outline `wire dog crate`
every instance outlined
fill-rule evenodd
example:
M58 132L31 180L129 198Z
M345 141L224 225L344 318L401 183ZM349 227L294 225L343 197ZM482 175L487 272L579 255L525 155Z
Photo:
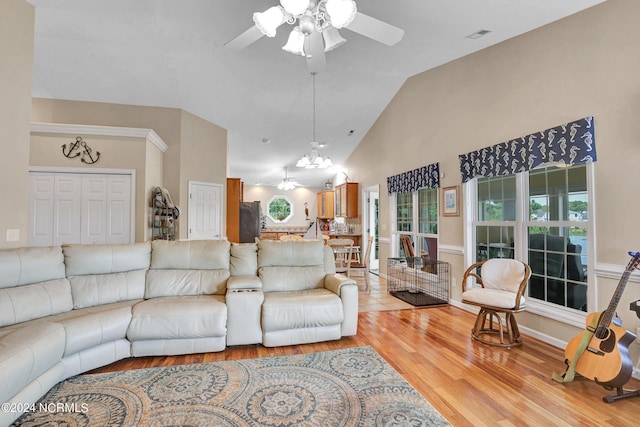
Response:
M449 288L450 276L448 263L420 257L410 257L406 258L388 258L387 271L387 287L388 293L395 297L415 306L432 306L448 304L449 298Z

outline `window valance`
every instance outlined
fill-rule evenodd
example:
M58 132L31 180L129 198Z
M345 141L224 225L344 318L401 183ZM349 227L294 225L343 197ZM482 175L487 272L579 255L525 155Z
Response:
M552 128L459 156L462 179L463 183L480 176L487 177L507 175L527 171L546 163L553 162L571 164L596 162L596 154L593 117L589 116L584 118Z
M432 188L439 188L440 184L439 179L439 163L435 163L430 165L422 167L393 176L387 178L388 193L409 193L425 187Z

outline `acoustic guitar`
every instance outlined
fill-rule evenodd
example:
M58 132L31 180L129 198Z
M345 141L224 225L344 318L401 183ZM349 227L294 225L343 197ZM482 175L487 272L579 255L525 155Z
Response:
M575 370L581 376L594 381L602 386L614 388L621 387L629 380L633 372L633 364L629 354L629 345L636 339L635 335L621 326L620 318L614 318L614 314L630 275L640 265L640 252L629 252L632 258L625 269L614 294L606 310L589 314L587 318L587 330L572 339L566 346L565 355L569 365L580 348L580 344L585 334L593 334L586 349L578 358ZM594 330L592 325L597 325Z

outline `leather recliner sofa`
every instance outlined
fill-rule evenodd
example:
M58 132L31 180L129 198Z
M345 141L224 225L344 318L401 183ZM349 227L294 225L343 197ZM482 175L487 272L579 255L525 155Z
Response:
M355 334L357 330L358 290L354 280L335 275L332 251L320 241L262 241L256 244L231 244L226 241L159 241L122 245L71 245L0 250L0 400L11 410L0 412L0 425L8 425L20 415L26 404L34 403L55 384L74 375L132 356L167 355L223 351L227 346L245 344L276 346L325 341Z

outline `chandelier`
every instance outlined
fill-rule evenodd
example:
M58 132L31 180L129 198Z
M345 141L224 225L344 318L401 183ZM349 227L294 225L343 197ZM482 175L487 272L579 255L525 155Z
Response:
M315 73L312 73L313 87L313 141L310 143L312 147L310 155L305 155L297 161L296 166L311 169L317 168L324 169L333 166L333 164L329 157L321 157L318 153L318 149L322 146L316 140L316 134L315 130L316 126L316 96Z
M324 43L324 51L328 52L345 43L345 39L339 34L338 30L350 24L353 20L357 12L355 0L280 0L280 6L274 6L263 12L254 12L253 19L256 26L266 37L274 37L279 26L286 22L291 25L297 24L290 33L287 44L281 48L288 52L303 56L309 56L310 52L305 52L305 41L314 30L322 34Z

